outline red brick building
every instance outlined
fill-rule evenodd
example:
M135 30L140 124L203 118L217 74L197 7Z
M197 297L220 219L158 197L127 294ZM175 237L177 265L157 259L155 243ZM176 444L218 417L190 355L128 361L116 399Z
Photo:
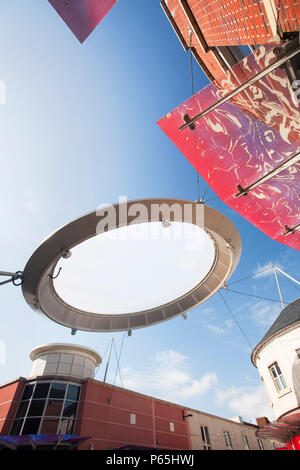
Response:
M225 3L221 0L162 0L161 5L180 41L186 51L190 45L190 31L192 31L192 51L197 61L210 80L215 79L219 82L224 76L224 72L230 68L248 53L241 46L250 46L248 54L259 45L266 44L300 30L300 7L299 0L229 0Z
M79 449L88 449L92 446L95 450L116 449L128 446L137 446L145 448L191 449L188 424L187 420L183 420L183 407L140 394L91 379L83 381L72 380L68 377L61 377L45 376L28 380L21 378L0 387L0 436L16 435L38 434L47 434L52 435L65 433L89 438L81 445ZM68 393L70 386L78 387L80 400L69 400ZM54 396L58 389L63 393L59 396ZM41 385L44 385L44 396L41 392ZM39 413L41 416L32 416ZM31 390L33 395L28 395Z
M19 378L0 386L0 448L21 449L31 447L37 448L41 445L54 449L61 447L77 448L81 450L108 450L126 448L185 450L192 449L204 450L228 448L239 449L245 448L245 435L250 449L272 449L272 443L267 440L259 440L254 436L258 426L241 421L237 422L214 416L159 399L99 381L94 379L94 370L101 362L101 358L95 351L80 346L60 344L54 344L37 348L31 354L34 363L30 378Z

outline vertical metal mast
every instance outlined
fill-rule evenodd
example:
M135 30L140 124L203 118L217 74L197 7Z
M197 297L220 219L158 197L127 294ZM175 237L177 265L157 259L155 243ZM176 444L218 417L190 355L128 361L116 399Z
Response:
M104 382L105 384L107 375L110 359L111 355L112 347L114 341L114 337L112 337L111 341L109 354L108 359L106 366L103 382Z
M274 273L278 289L282 305L282 308L285 308L285 305L284 304L282 295L279 283L276 270L277 269L276 266L273 266Z

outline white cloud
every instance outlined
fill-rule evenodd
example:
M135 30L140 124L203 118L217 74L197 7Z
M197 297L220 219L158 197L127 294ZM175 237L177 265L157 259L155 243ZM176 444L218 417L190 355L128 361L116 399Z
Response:
M182 389L181 393L184 398L188 398L201 395L216 385L218 381L216 373L213 372L205 374L200 380L192 380L191 384L187 386Z
M206 326L215 336L219 336L225 333L226 329L215 325L207 324Z
M135 370L130 366L124 367L121 372L124 386L129 389L133 389L140 392L156 396L169 401L177 401L181 402L183 398L190 398L199 396L205 393L216 385L218 381L217 376L215 372L209 372L201 377L194 378L187 366L188 358L179 352L172 350L158 352L154 358L151 365L142 370Z
M226 390L217 390L215 398L217 404L222 404L226 403L229 408L236 414L244 418L242 419L254 422L257 417L267 416L270 420L274 420L275 418L263 385L255 387L236 387L234 386Z
M259 301L250 307L251 317L255 323L265 327L270 327L277 317L282 309L281 304L277 304L273 302L263 301Z
M216 392L216 403L218 404L222 404L231 398L236 396L240 393L241 389L241 388L233 386L229 388L224 390L220 389L219 388Z
M283 269L279 262L271 261L270 261L262 265L258 264L257 267L253 273L254 275L255 273L255 279L259 279L268 277L273 276L274 276L273 265L277 266L281 269Z
M202 324L217 337L224 334L233 328L234 325L232 321L231 320L227 320L222 324L218 323L218 325L210 324L206 322Z

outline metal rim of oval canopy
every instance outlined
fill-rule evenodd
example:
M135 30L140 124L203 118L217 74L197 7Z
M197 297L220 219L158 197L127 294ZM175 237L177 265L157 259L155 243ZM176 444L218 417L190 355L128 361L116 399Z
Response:
M218 291L226 282L237 266L241 255L241 239L238 231L231 221L223 214L201 202L196 202L179 199L158 199L145 199L122 202L96 210L80 217L59 229L47 238L34 252L28 261L23 272L22 292L26 301L33 309L42 313L57 323L73 329L94 332L126 331L154 325L184 314L205 301ZM137 312L120 314L93 313L79 309L68 304L59 296L54 287L53 281L55 268L60 259L68 257L72 248L95 236L113 229L117 229L127 225L134 225L139 223L164 222L164 213L171 222L187 222L201 227L210 237L214 246L214 259L209 271L192 289L171 301L153 308Z

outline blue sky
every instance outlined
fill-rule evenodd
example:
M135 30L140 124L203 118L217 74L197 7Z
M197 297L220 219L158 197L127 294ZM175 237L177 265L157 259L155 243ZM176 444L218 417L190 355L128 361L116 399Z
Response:
M6 83L6 104L0 106L1 184L1 270L15 271L23 269L31 253L42 240L61 226L104 203L116 203L122 194L129 199L159 197L196 199L196 172L155 123L163 116L191 96L189 54L182 49L157 0L140 3L140 0L120 0L82 46L46 0L12 0L1 5L0 79ZM125 337L121 361L122 379L126 387L224 417L241 415L247 418L272 414L257 371L250 361L250 348L219 296L215 296L188 314L187 320L179 318L153 327L134 331L131 337ZM38 345L53 342L73 342L91 347L104 354L112 334L78 332L76 336L70 336L70 330L56 324L32 311L24 301L20 288L7 285L1 288L0 333L2 356L0 367L0 383L18 376L27 376L32 368L28 353ZM240 263L229 282L233 282L275 263L297 279L298 252L273 241L217 199L210 204L226 214L237 227L242 237L243 251ZM222 291L252 346L260 340L280 311L280 304ZM236 284L234 289L268 298L279 299L274 277L266 275ZM281 276L281 284L286 302L298 298L299 292ZM208 81L195 63L195 90L202 88ZM110 368L109 381L114 382L116 363L114 356ZM115 335L117 350L121 347L123 332ZM98 370L97 378L103 379L103 367ZM206 185L200 178L201 192ZM210 189L206 197L215 197Z

